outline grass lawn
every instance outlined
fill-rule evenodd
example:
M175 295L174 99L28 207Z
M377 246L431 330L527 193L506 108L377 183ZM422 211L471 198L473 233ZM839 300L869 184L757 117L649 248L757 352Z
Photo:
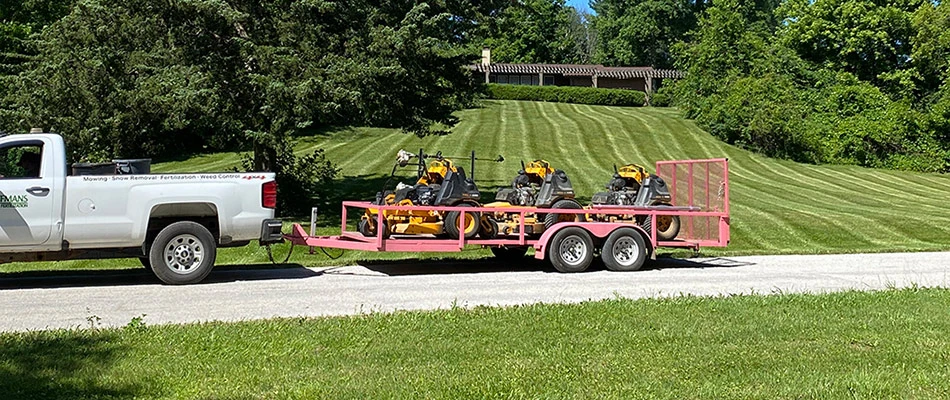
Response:
M848 166L816 166L766 158L720 142L670 108L633 108L518 101L487 101L482 108L459 111L460 122L448 136L421 138L387 129L356 128L300 137L296 149L302 154L322 147L341 170L341 177L326 198L312 200L328 218L322 221L322 234L338 233L339 199L371 199L387 178L399 148L414 152L423 147L428 152L464 156L472 150L487 158L502 154L507 160L502 163L483 162L476 165L475 178L484 195L492 199L497 188L507 186L520 167L518 161L545 158L568 173L583 201L609 181L613 165L634 162L653 168L655 160L726 157L730 159L732 243L726 249L703 249L702 254L714 256L752 254L831 253L950 250L950 208L944 204L950 196L950 175L877 170ZM153 172L202 172L226 170L240 164L239 154L211 154L186 160L154 164ZM0 273L42 269L105 269L138 267L137 259L110 261L80 261L60 263L8 264L0 266ZM332 260L320 253L314 257L298 250L290 261L310 267L361 261L413 257L417 255L347 252L342 259ZM254 246L220 251L219 264L266 264L266 252ZM483 257L489 254L486 250L472 249L459 254L422 255L422 257ZM406 182L415 177L413 167L403 170Z
M785 295L708 298L686 297L638 300L619 299L570 305L536 305L508 308L485 308L375 314L338 318L277 320L231 324L212 323L181 326L148 326L134 320L124 329L108 330L90 329L0 335L0 398L327 398L673 398L948 398L950 394L950 320L950 291L943 289L905 289L869 293L849 292L821 295Z

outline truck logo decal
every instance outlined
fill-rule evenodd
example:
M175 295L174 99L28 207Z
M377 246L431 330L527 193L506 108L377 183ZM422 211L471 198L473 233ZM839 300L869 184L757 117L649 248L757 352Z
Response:
M24 208L28 207L28 197L25 195L0 195L0 208Z

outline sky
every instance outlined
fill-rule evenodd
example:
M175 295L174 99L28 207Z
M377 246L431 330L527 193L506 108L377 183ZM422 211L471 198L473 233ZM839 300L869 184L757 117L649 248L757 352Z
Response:
M566 0L567 5L573 6L575 8L579 11L585 11L589 13L592 12L589 6L589 0Z

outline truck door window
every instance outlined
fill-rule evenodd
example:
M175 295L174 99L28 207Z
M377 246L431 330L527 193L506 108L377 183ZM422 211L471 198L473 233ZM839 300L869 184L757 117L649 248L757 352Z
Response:
M26 179L39 178L40 174L42 155L42 146L31 144L29 145L16 145L7 147L0 149L0 178L5 179Z

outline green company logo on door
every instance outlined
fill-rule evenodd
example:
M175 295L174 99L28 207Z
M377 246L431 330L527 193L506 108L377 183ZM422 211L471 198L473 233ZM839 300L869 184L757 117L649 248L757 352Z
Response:
M13 195L9 196L5 195L0 195L0 208L23 208L28 207L28 197L25 195Z

